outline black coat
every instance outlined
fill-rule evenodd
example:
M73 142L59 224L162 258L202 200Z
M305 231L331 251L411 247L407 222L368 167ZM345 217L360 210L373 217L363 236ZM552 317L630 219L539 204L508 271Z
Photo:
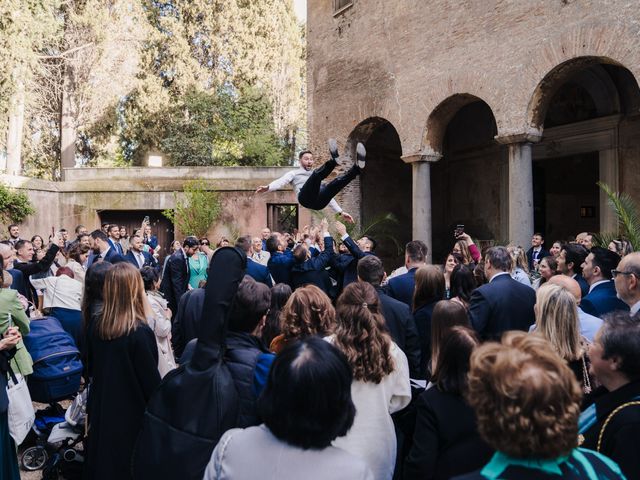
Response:
M414 318L408 306L402 302L394 299L384 293L381 287L376 288L378 293L386 325L394 341L405 354L407 357L411 378L417 379L422 378L420 375L421 353L421 345L420 338L415 323Z
M160 289L168 303L168 307L174 312L177 311L178 304L182 296L188 289L189 275L188 262L183 250L178 250L170 256L167 262L161 284Z
M186 345L193 339L198 337L199 333L199 327L201 319L205 296L205 289L201 288L197 288L186 292L180 300L172 325L172 343L176 358L180 358Z
M21 272L27 285L27 299L37 305L37 294L29 279L30 276L38 273L45 272L51 267L56 256L60 249L56 244L51 244L45 255L40 261L34 262L14 262L14 269Z
M464 400L462 396L442 392L435 386L421 394L416 403L417 416L412 448L404 463L404 479L448 479L455 475L471 472L483 466L491 457L494 451L481 438L477 430L476 419L473 410Z
M135 442L141 427L146 405L152 393L161 381L158 369L158 353L154 332L144 324L128 335L112 340L102 340L97 335L90 333L90 343L89 368L92 381L88 401L88 413L90 433L88 443L88 453L84 471L84 477L92 480L131 479L131 459Z
M469 314L472 325L483 339L499 339L502 333L509 330L517 330L528 331L530 326L535 322L534 307L536 300L535 291L530 287L522 284L513 279L507 274L495 276L491 282L476 289L472 294L470 301Z
M640 435L640 404L623 408L611 418L603 434L601 447L599 452L609 457L619 465L628 479L640 479L640 443L638 439ZM584 443L581 447L596 450L602 426L613 410L627 402L640 400L640 380L628 384L612 392L608 392L595 399L596 415L596 423L584 433Z
M343 244L347 247L349 253L340 254L334 258L332 266L336 268L341 274L341 290L349 284L358 280L357 271L357 265L359 260L365 256L374 254L371 252L363 252L352 238L349 236L343 240Z

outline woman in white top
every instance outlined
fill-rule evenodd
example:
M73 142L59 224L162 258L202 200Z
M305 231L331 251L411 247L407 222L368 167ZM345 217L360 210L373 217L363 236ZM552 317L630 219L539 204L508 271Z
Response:
M156 268L147 266L140 269L148 301L152 312L147 318L149 326L153 331L155 335L158 348L158 367L161 378L177 366L171 346L170 341L172 312L167 306L167 302L158 290L160 283L160 278Z
M352 398L356 408L356 416L353 426L346 436L337 438L333 445L363 458L377 480L392 479L396 457L397 442L391 414L404 408L409 404L411 397L408 363L405 355L386 332L378 296L374 288L369 283L357 282L347 286L338 300L336 310L337 323L335 333L327 339L346 355L353 371Z
M87 258L89 253L90 248L88 245L78 244L70 250L68 256L68 260L66 266L72 270L75 279L84 285L84 279L86 271Z

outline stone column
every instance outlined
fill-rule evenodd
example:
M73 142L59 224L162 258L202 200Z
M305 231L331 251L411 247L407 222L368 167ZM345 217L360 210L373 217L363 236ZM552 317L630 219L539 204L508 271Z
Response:
M613 191L620 192L619 181L619 171L618 152L617 148L612 148L599 151L599 171L600 181L606 183ZM618 233L619 228L618 219L614 211L608 204L608 197L601 188L599 194L600 228L600 232L607 232Z
M432 212L431 193L430 170L430 163L440 159L442 155L436 154L431 155L415 154L402 157L403 162L412 164L412 240L422 240L428 247L428 252L427 261L430 262L432 254Z
M533 172L532 165L532 143L540 140L541 136L539 132L532 132L527 134L495 137L499 143L508 144L508 234L510 242L525 248L529 246L531 237L534 232Z

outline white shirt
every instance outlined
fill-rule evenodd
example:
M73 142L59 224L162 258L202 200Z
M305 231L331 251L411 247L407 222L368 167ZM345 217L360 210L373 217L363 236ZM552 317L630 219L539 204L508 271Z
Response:
M77 280L73 279L68 276L63 274L58 277L34 278L30 275L29 279L32 285L38 290L44 290L43 307L48 308L59 307L74 310L80 310L83 292L83 284Z
M138 264L139 268L142 268L144 264L145 259L142 253L138 252L132 250L133 253L136 260Z
M298 196L302 187L306 182L313 172L313 170L306 170L301 167L296 170L292 170L272 182L268 185L269 191L274 191L279 189L290 183L293 187L297 197ZM333 198L328 205L330 207L337 213L341 213L342 209Z
M640 301L638 301L630 307L630 314L631 316L635 315L639 310L640 312Z

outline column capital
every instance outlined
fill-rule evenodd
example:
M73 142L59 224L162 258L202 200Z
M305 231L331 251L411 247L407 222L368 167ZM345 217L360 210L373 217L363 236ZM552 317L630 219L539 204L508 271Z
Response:
M402 156L401 158L405 163L410 164L415 163L430 162L434 162L438 161L442 158L442 154L434 153L417 152L412 154Z
M536 143L540 141L542 137L542 130L534 127L529 127L523 132L509 134L497 135L494 138L498 143L508 145L506 144L523 143Z

